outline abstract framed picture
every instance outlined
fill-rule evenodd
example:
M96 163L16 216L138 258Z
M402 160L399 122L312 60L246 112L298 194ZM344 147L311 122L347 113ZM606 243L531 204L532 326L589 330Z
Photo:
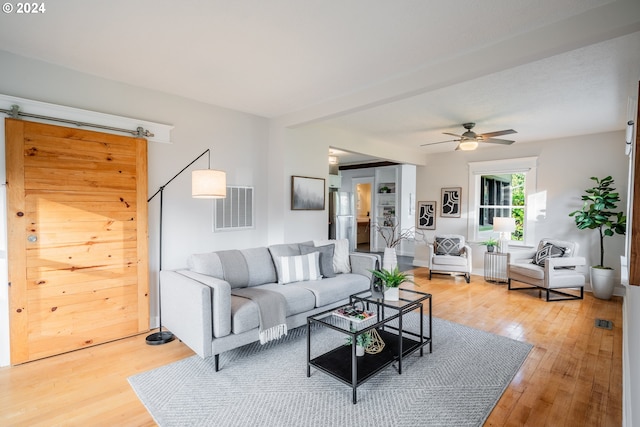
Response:
M432 230L436 230L436 201L418 201L417 229Z
M461 217L461 187L453 187L449 188L441 188L441 201L442 205L441 212L441 217L446 217L457 218Z
M316 178L297 176L292 176L291 183L291 210L324 210L325 206L325 179L321 178Z

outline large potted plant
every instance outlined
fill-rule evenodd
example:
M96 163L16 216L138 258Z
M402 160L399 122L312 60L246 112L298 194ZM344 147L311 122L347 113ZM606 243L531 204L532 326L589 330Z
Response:
M600 264L590 267L590 275L591 285L594 296L601 299L608 299L612 296L615 285L615 271L610 267L604 266L604 237L610 237L616 234L624 235L626 231L626 217L623 212L616 211L620 197L613 187L614 181L611 175L601 179L594 177L590 177L597 185L585 191L586 195L581 196L584 203L582 208L568 214L574 218L578 229L598 230L600 239Z

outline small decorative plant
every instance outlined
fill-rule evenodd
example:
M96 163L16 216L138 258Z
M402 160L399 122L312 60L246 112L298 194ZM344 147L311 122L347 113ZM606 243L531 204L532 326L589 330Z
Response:
M492 237L490 237L485 241L480 244L487 246L487 250L491 253L498 244L498 241Z
M578 229L598 229L600 238L600 264L593 268L610 269L604 266L604 238L616 234L624 235L626 231L626 217L623 212L614 212L620 199L619 195L612 186L615 180L610 176L600 179L596 177L589 178L596 182L597 186L586 190L582 198L584 202L582 209L570 213L569 216L574 217Z
M393 288L398 287L404 282L415 283L413 280L409 279L407 274L399 270L397 266L393 270L389 271L384 269L378 270L371 270L371 272L376 278L380 279L385 287L389 288Z
M370 332L366 332L356 336L356 345L362 347L367 347L372 343L373 339ZM346 342L347 345L351 345L352 341L351 337L347 337Z

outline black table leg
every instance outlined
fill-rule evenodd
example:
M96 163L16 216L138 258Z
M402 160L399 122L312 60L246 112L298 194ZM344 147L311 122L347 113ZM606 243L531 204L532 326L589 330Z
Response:
M307 320L307 331L306 329L307 335L307 377L310 377L311 369L310 359L311 345L311 336L310 332L311 330L310 325L311 321Z
M353 404L357 404L357 367L356 344L356 338L354 337L352 341L352 400Z
M398 321L399 319L399 329L398 333L399 341L399 351L398 368L398 372L401 376L402 372L402 364L403 348L402 344L403 344L402 338L403 328L403 312L401 309L399 315Z

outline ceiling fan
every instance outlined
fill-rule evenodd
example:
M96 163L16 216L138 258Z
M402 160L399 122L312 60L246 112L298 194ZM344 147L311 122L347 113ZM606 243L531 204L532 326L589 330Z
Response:
M443 134L454 136L458 139L449 140L431 143L422 144L421 146L425 146L457 141L459 143L455 150L475 150L479 143L491 143L509 145L516 142L512 140L498 139L493 137L517 133L515 130L511 129L486 133L482 134L477 134L472 130L476 123L465 123L461 125L467 130L462 135L446 132Z

